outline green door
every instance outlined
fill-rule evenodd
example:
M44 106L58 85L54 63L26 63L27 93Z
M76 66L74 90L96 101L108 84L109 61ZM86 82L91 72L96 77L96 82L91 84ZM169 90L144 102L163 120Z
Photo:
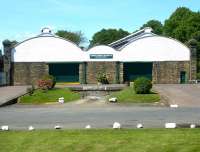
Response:
M152 71L153 63L151 62L145 63L147 62L143 63L139 63L140 62L136 63L124 63L124 82L125 82L129 81L127 82L134 81L136 78L141 77L146 77L150 79L151 81L152 77Z
M77 63L51 63L53 64L49 64L49 74L54 76L55 78L56 76L56 81L59 82L79 82L79 64Z
M180 83L182 84L186 83L186 72L185 71L181 71L180 76Z

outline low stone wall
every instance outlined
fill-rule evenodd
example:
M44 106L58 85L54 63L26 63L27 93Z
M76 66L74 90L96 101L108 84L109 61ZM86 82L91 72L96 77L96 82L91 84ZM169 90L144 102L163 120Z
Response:
M44 63L34 62L36 63L20 63L16 62L18 63L14 63L12 69L13 67L13 75L12 73L13 79L13 84L16 85L29 85L33 83L35 84L37 80L41 78L43 76L47 74L48 74L48 64Z
M167 61L163 62L154 62L153 64L153 68L152 75L153 83L162 84L176 84L180 83L180 75L181 71L185 71L186 73L186 81L189 81L190 77L190 62L188 61L170 61L166 62Z

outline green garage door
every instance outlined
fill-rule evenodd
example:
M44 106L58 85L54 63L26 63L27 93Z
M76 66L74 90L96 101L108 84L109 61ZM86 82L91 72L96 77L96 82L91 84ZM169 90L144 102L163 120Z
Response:
M147 62L149 63L124 63L124 80L125 82L130 81L134 81L136 78L141 77L143 76L148 78L151 79L152 79L152 67L153 63L151 62Z
M52 63L54 64L49 64L49 74L54 76L56 77L56 81L59 82L79 82L79 64L77 63Z

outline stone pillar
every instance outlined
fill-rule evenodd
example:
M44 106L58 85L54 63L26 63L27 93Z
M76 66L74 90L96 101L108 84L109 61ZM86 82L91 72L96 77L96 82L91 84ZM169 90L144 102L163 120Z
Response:
M79 65L79 82L82 84L86 84L87 82L86 81L86 77L87 63L85 62L81 63Z
M119 63L119 81L122 85L124 82L124 76L123 63L121 63L123 62Z
M13 80L12 79L12 69L11 65L12 53L12 42L8 41L10 40L5 40L4 42L3 40L4 55L4 72L6 73L7 81L6 83L9 85L11 85Z
M190 80L196 80L197 68L197 54L196 47L194 46L190 46L191 53L190 54Z
M86 62L80 63L79 66L79 82L82 84L86 84L86 82L87 84L86 77L87 63Z
M118 84L120 83L120 62L116 62L115 67L115 83Z
M160 82L158 80L159 76L159 70L158 72L159 67L159 63L155 62L153 62L152 75L152 83L155 84Z

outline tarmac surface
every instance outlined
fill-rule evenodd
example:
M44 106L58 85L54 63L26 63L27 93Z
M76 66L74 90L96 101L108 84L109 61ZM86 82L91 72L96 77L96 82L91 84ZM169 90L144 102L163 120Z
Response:
M175 123L183 125L188 123L188 127L190 123L200 124L200 108L192 107L194 108L178 108L160 107L150 106L146 107L125 105L98 103L99 104L85 104L75 105L71 104L55 105L34 106L22 105L14 105L0 108L0 126L4 125L8 125L12 129L16 130L21 129L27 129L31 125L38 129L53 129L55 125L59 125L66 129L82 129L88 124L92 126L92 128L111 128L114 122L118 122L122 124L122 128L136 128L136 123L142 123L144 126L144 128L164 128L164 123Z
M15 98L19 98L18 97L23 95L26 94L27 90L27 87L29 86L6 86L4 87L0 87L0 106L7 105L7 104L11 104L16 101L12 101L17 99Z
M177 104L178 106L185 107L200 107L200 84L156 84L155 86L154 84L154 89L160 93L167 101L170 104Z
M177 104L180 106L177 108L172 108L156 105L148 105L144 106L140 105L125 105L117 104L105 103L105 101L95 101L85 102L84 100L63 104L30 105L26 105L16 104L0 108L0 126L4 125L8 125L10 129L18 130L19 129L27 129L31 125L38 129L53 129L55 125L59 125L67 129L82 129L88 124L92 126L92 128L111 128L114 122L118 122L122 124L122 128L136 128L137 123L142 123L144 126L144 128L164 128L165 123L175 123L188 126L192 123L200 125L200 85L165 85L154 85L154 89L161 93L171 104ZM11 97L13 98L22 94L26 92L26 86L18 86L14 87L4 87L0 88L0 102L7 100Z

